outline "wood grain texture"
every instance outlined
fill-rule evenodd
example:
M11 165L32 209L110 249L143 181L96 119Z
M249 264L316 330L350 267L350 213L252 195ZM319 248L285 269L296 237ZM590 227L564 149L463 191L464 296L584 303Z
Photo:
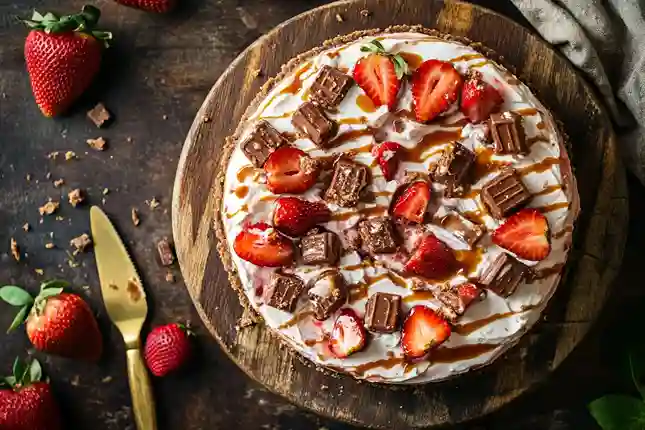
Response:
M563 58L525 29L492 12L466 3L433 1L422 2L364 0L334 3L296 17L282 24L247 48L231 65L211 90L188 135L179 165L173 197L173 231L183 275L198 312L208 328L235 362L250 376L298 405L330 417L362 425L385 428L418 427L460 422L488 413L507 403L541 380L559 365L582 339L603 306L610 284L620 264L625 241L628 208L623 168L617 156L615 138L607 119L592 91ZM563 124L572 144L572 160L579 183L582 212L576 228L576 236L564 279L545 313L545 322L523 337L520 344L492 365L453 380L416 387L389 389L356 381L346 376L333 377L300 360L298 354L285 347L261 324L236 331L234 326L243 314L236 292L228 286L228 277L219 260L213 228L215 213L219 205L214 192L222 146L261 87L267 76L274 76L289 59L336 35L394 24L418 24L482 43L504 57L503 63L514 67L519 77L530 86ZM256 69L261 69L262 78L255 78Z

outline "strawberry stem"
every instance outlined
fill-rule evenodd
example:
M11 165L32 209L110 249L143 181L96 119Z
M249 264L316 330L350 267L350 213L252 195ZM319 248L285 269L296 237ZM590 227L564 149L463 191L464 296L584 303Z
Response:
M80 13L58 17L56 14L49 12L44 15L36 11L33 12L31 19L21 21L32 30L38 30L43 31L48 34L54 33L77 32L87 34L99 40L103 41L106 47L108 46L108 41L112 39L111 32L95 30L96 25L97 25L101 14L99 9L90 5L85 5Z
M368 52L388 57L392 62L394 66L396 75L398 79L402 79L404 75L410 74L410 70L406 61L400 54L394 54L387 52L381 42L374 38L373 40L364 45L360 47L361 52Z
M5 388L7 387L16 390L25 386L27 386L35 382L41 381L42 377L42 368L38 360L34 359L30 361L22 361L18 356L14 362L12 371L13 375L0 379L0 388Z
M32 308L39 314L43 311L45 305L48 299L63 292L63 288L70 286L66 281L58 280L51 280L41 284L40 294L34 299L29 292L17 286L9 285L0 288L0 299L13 306L20 308L6 333L11 332L18 328L26 319Z

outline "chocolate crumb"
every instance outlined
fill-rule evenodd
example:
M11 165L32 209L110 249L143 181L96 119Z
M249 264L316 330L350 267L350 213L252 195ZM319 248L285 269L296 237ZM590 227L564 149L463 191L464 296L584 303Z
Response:
M74 207L76 207L76 206L84 201L84 197L83 193L81 189L75 189L71 191L68 194L69 203Z
M139 225L140 223L140 219L137 210L134 208L132 208L131 211L131 216L132 222L135 227Z
M100 137L99 137L95 139L87 139L86 142L91 148L96 150L99 151L104 151L106 148L107 143L104 138Z
M335 15L336 21L340 23L344 21L343 17L339 14L337 14Z
M174 263L175 259L172 247L170 243L167 238L162 238L157 244L157 248L160 262L162 266L169 266Z
M54 181L53 184L55 188L59 188L61 186L65 183L64 179L61 178Z
M20 252L19 247L15 239L12 237L10 240L10 247L11 253L14 258L16 261L20 261L21 255L20 257Z
M88 235L85 233L75 238L70 241L70 245L75 248L74 254L80 253L85 251L88 247L92 245L92 241Z
M87 116L96 126L100 128L108 123L111 119L111 115L104 105L102 103L98 103L96 106L87 112Z
M169 272L166 273L165 280L170 283L174 283L175 281L175 277L173 273L169 271Z
M24 231L27 232L30 230L30 225L29 223L25 223L22 228L23 228Z
M75 152L71 151L67 151L65 154L65 160L69 161L70 160L78 158Z
M50 215L54 213L59 208L60 204L58 201L54 201L50 200L41 207L39 208L39 212L41 216L46 215Z

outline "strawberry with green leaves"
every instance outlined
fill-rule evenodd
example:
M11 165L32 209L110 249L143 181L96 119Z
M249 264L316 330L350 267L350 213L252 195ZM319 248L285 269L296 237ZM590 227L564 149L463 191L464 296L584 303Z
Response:
M24 322L29 339L36 349L49 353L69 358L94 362L98 360L102 353L102 337L95 318L90 308L79 295L62 292L69 283L54 280L41 284L40 292L35 298L22 288L15 286L5 286L0 289L0 299L11 305L20 309L8 331L13 331Z
M85 6L80 13L60 17L50 12L43 15L35 11L30 19L22 21L31 29L26 39L24 49L26 64L36 102L46 117L51 117L61 114L69 108L71 104L83 94L99 71L103 48L111 37L111 33L94 29L100 17L100 10L91 6Z
M13 368L13 375L0 379L0 429L5 430L58 430L62 429L59 407L48 383L42 381L42 371L38 360L33 360L29 363L25 363L16 358Z
M190 339L193 334L186 326L176 323L172 323L154 328L147 337L145 347L145 358L147 366L151 372L158 377L162 377L181 368L190 358L192 349Z

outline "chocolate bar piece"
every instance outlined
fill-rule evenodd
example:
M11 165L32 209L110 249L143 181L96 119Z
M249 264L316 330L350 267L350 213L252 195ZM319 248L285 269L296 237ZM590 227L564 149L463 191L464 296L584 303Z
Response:
M87 112L87 117L99 128L103 127L104 125L108 124L111 119L111 115L103 104L104 103L98 103L96 106Z
M336 68L324 64L310 88L310 98L322 106L328 109L334 108L339 105L353 84L353 79Z
M523 129L521 116L511 112L503 112L501 113L493 113L490 117L490 125L494 152L501 154L525 154L528 150L525 140L525 134Z
M509 168L502 171L498 176L494 178L483 187L481 193L482 200L493 217L500 219L521 206L527 202L532 197L513 168Z
M457 195L462 191L464 186L469 179L469 172L475 160L475 154L458 142L456 142L444 151L440 159L433 169L432 176L436 182L444 184L447 187L445 192L448 197L452 197Z
M443 304L441 311L447 319L454 322L458 317L463 315L470 304L476 301L481 300L487 295L485 291L470 283L466 283L455 286L445 283L439 287L439 291L436 293L437 297Z
M304 288L304 283L298 276L276 272L272 274L271 282L264 292L265 296L265 303L269 306L285 311L292 312L294 309L298 299Z
M300 244L302 259L305 264L334 264L337 262L340 255L340 241L336 234L332 232L324 232L320 233L308 235L302 238Z
M342 233L342 242L343 246L346 251L358 251L361 247L361 239L360 234L357 227L355 226L346 229Z
M396 243L393 228L389 217L380 217L376 218L372 218L361 221L358 227L362 242L363 249L371 254L392 253L396 251Z
M327 144L329 140L336 132L337 128L337 124L333 121L326 117L321 107L311 102L304 102L294 113L291 120L293 126L306 134L313 143L319 147L323 148Z
M347 290L344 278L338 270L326 270L309 282L308 297L312 304L315 318L319 320L325 320L334 312L340 308L347 301Z
M399 322L401 296L388 293L378 292L370 296L367 302L365 312L365 327L371 331L383 333L391 333L397 330Z
M503 297L507 297L514 293L518 286L525 278L531 270L525 265L506 253L501 253L484 271L479 279L479 284L493 291Z
M472 222L457 212L450 212L442 217L439 222L442 227L467 244L471 249L477 241L481 238L485 230L484 226Z
M240 146L243 152L255 167L262 167L272 152L273 152L282 145L289 143L272 125L265 121L259 121L247 137L241 142Z
M368 170L365 165L342 158L336 162L333 176L329 188L326 190L324 198L329 202L344 207L352 207L357 205L362 190L367 184L367 178Z
M164 238L158 242L157 247L158 252L159 256L159 260L162 266L169 266L174 263L175 259L171 245L167 238Z

